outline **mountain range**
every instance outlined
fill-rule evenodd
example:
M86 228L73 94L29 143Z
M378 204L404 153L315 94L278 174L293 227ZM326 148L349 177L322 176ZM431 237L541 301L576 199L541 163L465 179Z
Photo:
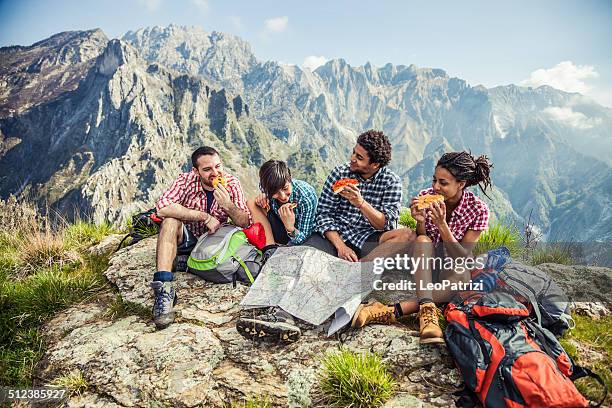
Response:
M101 30L60 33L30 46L0 48L0 197L15 194L48 203L65 214L75 209L99 219L121 222L134 212L151 205L179 172L188 170L190 151L205 143L218 148L227 167L240 178L250 194L256 192L258 166L271 157L286 159L296 175L320 187L330 168L347 160L358 133L371 128L383 130L393 143L392 169L401 176L405 188L404 203L429 183L436 160L446 151L465 149L476 155L487 154L494 164L492 175L494 187L487 200L496 217L520 224L529 216L548 240L609 242L612 238L612 223L608 212L612 199L612 111L581 95L543 86L536 89L511 85L492 88L473 86L438 69L388 64L380 68L369 64L355 67L337 58L312 71L271 61L259 61L246 41L227 33L207 32L201 28L171 25L127 32L122 38L109 40Z

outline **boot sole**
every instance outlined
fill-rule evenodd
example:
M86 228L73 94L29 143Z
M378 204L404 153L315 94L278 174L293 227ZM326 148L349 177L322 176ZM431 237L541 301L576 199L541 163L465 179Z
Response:
M301 335L301 332L293 326L285 323L274 323L274 326L269 325L253 319L240 319L236 325L237 331L244 337L250 340L259 342L289 344L298 340Z
M419 342L421 344L445 344L445 342L443 338L431 338L423 339L421 338Z

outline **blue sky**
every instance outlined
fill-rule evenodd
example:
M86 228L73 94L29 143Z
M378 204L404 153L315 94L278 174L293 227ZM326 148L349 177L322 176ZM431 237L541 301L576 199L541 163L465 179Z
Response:
M206 31L221 31L235 34L250 42L257 57L262 60L275 60L285 63L315 65L331 58L343 58L352 65L361 65L368 61L378 66L390 63L440 68L475 85L482 84L488 87L512 83L534 86L548 84L564 90L581 92L612 108L612 1L449 1L427 2L405 1L289 1L153 0L57 1L15 0L0 2L0 46L17 44L28 45L60 31L100 28L110 37L121 37L126 31L148 26L174 24L203 26Z

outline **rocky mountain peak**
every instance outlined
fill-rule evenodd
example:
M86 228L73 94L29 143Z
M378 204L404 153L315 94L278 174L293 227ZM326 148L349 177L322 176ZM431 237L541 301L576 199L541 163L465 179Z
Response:
M0 48L0 118L10 116L55 98L62 93L76 89L80 81L84 78L85 74L106 46L108 39L100 29L95 29L86 31L72 31L59 33L49 38L28 46L15 46Z
M107 46L96 62L97 72L103 75L110 76L114 74L118 67L135 60L139 59L138 52L131 46L127 43L116 39L114 39L109 42Z

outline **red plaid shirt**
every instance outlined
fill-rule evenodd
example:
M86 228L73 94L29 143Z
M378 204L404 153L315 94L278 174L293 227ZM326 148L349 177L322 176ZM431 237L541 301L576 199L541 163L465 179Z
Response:
M193 171L186 173L182 173L162 195L156 203L157 210L174 203L179 204L187 208L205 212L207 205L207 197L201 183L199 175ZM227 182L227 189L230 195L232 202L240 209L247 212L250 219L250 213L246 204L245 195L240 182L237 178L224 172L224 176ZM216 200L214 200L210 209L209 213L217 219L222 224L228 221L228 215L218 204ZM185 223L188 229L197 237L201 236L207 229L204 222L194 221Z
M468 230L484 230L488 227L489 214L489 210L486 203L469 191L464 190L461 200L458 205L453 211L448 225L455 239L460 242ZM439 230L433 222L428 212L425 221L425 228L427 236L435 243L440 242L441 238ZM434 194L433 187L420 191L419 196L430 194Z

